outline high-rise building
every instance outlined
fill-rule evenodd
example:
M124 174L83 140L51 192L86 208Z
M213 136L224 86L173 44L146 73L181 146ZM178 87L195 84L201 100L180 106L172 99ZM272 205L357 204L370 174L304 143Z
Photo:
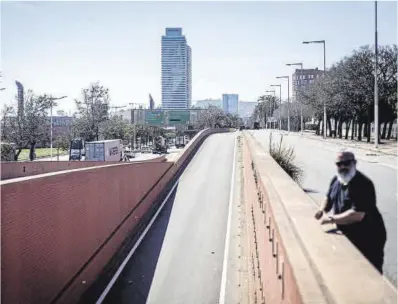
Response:
M223 105L223 111L226 113L234 114L238 114L239 109L238 94L224 94L222 95Z
M314 82L314 80L318 78L323 74L323 70L318 70L318 68L314 68L316 69L296 69L292 76L293 99L297 96L297 91L305 87Z
M191 76L191 49L188 45L185 37L182 33L182 28L166 28L166 35L162 36L161 56L162 74L161 80L162 84L162 108L167 109L188 109L191 105L191 85L192 81Z
M192 64L191 58L192 52L191 48L188 44L187 47L187 51L188 49L187 56L187 65L188 73L187 71L188 77L188 83L187 81L188 89L188 96L187 107L190 108L191 108L192 100L192 72L191 68Z

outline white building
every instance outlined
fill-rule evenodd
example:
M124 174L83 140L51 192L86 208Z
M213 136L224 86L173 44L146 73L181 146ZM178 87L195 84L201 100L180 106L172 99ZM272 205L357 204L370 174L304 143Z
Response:
M222 100L220 99L203 99L205 100L200 100L196 101L195 107L205 109L209 108L211 106L216 107L220 109L222 109Z
M161 60L162 72L161 76L162 88L162 108L167 109L186 109L191 107L191 102L192 92L191 88L192 84L191 75L191 49L188 45L185 36L182 35L182 28L166 28L166 35L162 36L161 45Z
M222 95L223 105L223 111L226 113L234 114L238 114L239 108L239 101L238 94L224 94Z

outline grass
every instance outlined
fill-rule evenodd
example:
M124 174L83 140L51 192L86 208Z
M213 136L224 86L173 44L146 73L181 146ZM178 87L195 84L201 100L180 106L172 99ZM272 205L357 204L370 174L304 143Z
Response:
M280 142L276 144L272 142L272 134L271 132L269 143L269 152L270 154L278 164L295 182L300 183L303 175L303 170L298 166L294 162L295 155L294 153L294 149L290 147L287 148L282 146L283 139L283 135L281 135Z
M49 157L51 156L51 149L49 148L36 148L35 150L36 154L36 158L40 158ZM18 158L18 160L29 160L29 149L23 149L20 154ZM64 155L68 153L69 152L65 151L60 150L59 153L59 155ZM56 156L57 156L57 149L55 148L53 148L53 157Z

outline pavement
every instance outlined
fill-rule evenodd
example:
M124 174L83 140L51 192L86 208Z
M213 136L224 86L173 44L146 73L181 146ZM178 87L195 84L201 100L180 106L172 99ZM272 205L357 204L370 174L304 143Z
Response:
M395 140L382 140L376 149L374 146L374 140L372 137L370 143L367 143L365 139L361 141L355 140L349 140L337 138L332 138L328 137L326 141L339 145L350 148L360 149L365 150L369 152L368 154L384 154L398 156L398 142ZM301 135L311 139L316 140L324 141L323 137L317 135L313 132L306 131ZM293 134L300 134L298 133L290 133Z
M326 140L314 140L305 136L300 136L297 132L283 135L283 145L295 148L295 162L303 169L304 173L301 183L302 188L306 191L316 204L319 204L323 199L336 169L334 163L336 153L344 148L355 153L358 160L358 169L371 178L375 185L377 197L377 205L383 217L387 231L387 241L385 249L384 275L397 287L397 223L398 219L397 210L397 157L390 155L380 153L376 155L370 154L368 150L356 147L349 147L336 141ZM271 131L267 130L260 130L256 131L250 131L268 152L269 147L268 145ZM273 130L272 134L273 142L279 142L280 138L280 132Z
M160 303L164 304L193 303L219 303L220 289L225 288L226 294L225 303L238 303L236 291L238 284L237 245L238 209L239 195L235 197L231 205L231 234L227 234L227 220L228 216L231 185L237 183L235 170L235 177L231 179L234 156L235 133L212 135L206 140L181 176L175 191L168 201L141 244L128 263L105 300L105 303ZM226 277L225 286L221 286L224 260L226 239L230 241L228 248L230 249L226 264ZM239 187L235 186L234 190L239 192Z

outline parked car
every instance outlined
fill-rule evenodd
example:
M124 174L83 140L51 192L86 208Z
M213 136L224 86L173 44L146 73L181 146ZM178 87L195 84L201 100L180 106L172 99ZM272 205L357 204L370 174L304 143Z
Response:
M141 153L145 154L152 153L152 150L148 147L142 147L141 149Z
M129 147L125 147L123 152L126 158L127 157L128 159L135 158L135 153L134 155L133 149L132 151Z

